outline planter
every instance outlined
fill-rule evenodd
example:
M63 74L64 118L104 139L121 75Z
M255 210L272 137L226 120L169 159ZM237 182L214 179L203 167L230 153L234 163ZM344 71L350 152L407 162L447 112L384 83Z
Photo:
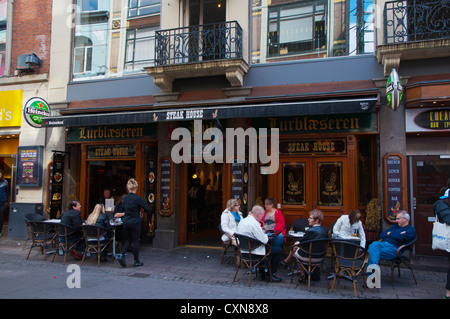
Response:
M378 240L379 238L380 231L377 229L368 228L364 228L366 239L366 248L373 242Z

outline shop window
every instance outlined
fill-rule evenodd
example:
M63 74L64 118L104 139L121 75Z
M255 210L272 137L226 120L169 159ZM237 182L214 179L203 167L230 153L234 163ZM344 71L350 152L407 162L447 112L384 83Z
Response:
M342 196L343 192L343 169L342 162L338 162L332 163L329 162L325 163L317 163L318 175L318 182L317 197L319 200L319 205L324 206L343 206L343 200Z
M290 205L306 205L306 196L305 177L306 171L305 163L282 163L282 203Z
M125 65L124 70L127 72L139 71L143 71L143 67L152 66L154 65L155 53L155 30L157 30L157 27L148 27L150 28L145 28L129 30L127 32L127 39L126 50Z
M129 18L134 17L146 15L157 14L161 13L160 12L160 5L161 1L159 0L129 0L129 4L128 15Z

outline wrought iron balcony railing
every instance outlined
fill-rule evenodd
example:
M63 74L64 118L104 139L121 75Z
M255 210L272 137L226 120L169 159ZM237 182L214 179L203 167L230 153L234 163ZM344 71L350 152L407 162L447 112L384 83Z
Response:
M197 62L216 60L235 59L242 59L242 29L237 21L226 22L184 27L180 28L156 31L155 36L156 40L155 47L155 65L168 65Z
M450 0L405 0L403 1L393 1L385 3L384 14L384 38L385 44L391 44L418 41L445 39L450 38Z

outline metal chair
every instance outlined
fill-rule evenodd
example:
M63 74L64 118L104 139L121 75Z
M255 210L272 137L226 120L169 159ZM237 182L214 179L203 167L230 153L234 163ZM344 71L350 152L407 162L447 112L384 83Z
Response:
M28 260L32 249L35 247L41 247L41 252L44 256L44 260L46 260L47 251L47 247L50 245L56 246L56 236L53 224L40 221L30 221L28 223L31 230L31 234L30 239L33 240L27 256L27 260Z
M87 253L93 254L97 254L97 262L99 268L101 256L106 251L112 242L112 238L109 234L109 230L103 227L94 225L83 225L82 229L84 236L85 244L85 248L84 253L82 259L81 265L83 265ZM111 259L114 261L114 258Z
M394 268L397 266L399 278L400 276L400 267L403 263L407 269L409 269L416 285L418 284L416 277L413 270L411 266L411 259L414 243L416 242L417 238L417 237L408 243L399 247L397 250L397 257L393 259L383 259L383 261L386 261L389 265L391 269L391 287L393 282L393 278Z
M27 230L27 237L23 245L22 251L23 250L24 250L27 243L31 238L32 237L32 233L31 226L28 224L31 222L39 221L43 221L47 219L41 215L33 213L29 214L26 214L24 217Z
M222 234L227 236L229 241L228 242L224 242L222 241L223 252L221 258L221 265L223 262L223 260L226 254L228 249L233 248L234 248L234 256L235 262L236 264L237 252L237 247L233 245L232 244L232 239L230 235L224 232L220 224L219 226L218 226Z
M335 273L330 277L333 277L333 281L331 289L331 293L334 290L336 279L344 278L352 281L353 283L355 297L357 297L356 280L357 276L362 274L364 278L364 287L366 287L366 274L365 269L369 256L368 251L359 245L350 241L342 240L332 240L331 243L332 252L334 260L334 265Z
M83 236L81 232L68 225L63 224L59 223L60 224L55 224L59 240L58 241L58 246L57 250L63 252L64 259L63 263L64 265L66 261L66 257L67 253L71 251L79 242L83 240ZM53 257L52 262L54 262L57 253L55 253Z
M293 281L293 277L296 269L303 269L308 278L308 291L310 291L311 276L314 271L319 268L325 273L324 264L324 258L326 255L328 246L329 238L322 238L318 239L307 240L301 243L297 246L293 246L292 251L294 258L292 258L291 277L291 284ZM295 247L298 247L295 254ZM327 280L328 289L330 288ZM297 253L300 257L298 259Z
M241 265L248 269L249 278L248 279L248 284L250 287L251 281L251 277L253 270L257 277L257 268L268 268L269 276L271 282L272 280L272 274L271 269L270 258L269 258L271 249L270 245L264 244L258 240L242 234L235 233L234 236L236 237L238 244L237 251L240 261L240 265L236 263L236 271L233 280L234 283L237 275ZM265 255L257 255L251 252L262 245L265 247Z

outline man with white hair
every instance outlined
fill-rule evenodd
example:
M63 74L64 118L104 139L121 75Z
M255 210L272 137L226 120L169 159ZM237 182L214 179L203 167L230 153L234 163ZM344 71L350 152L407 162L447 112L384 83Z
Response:
M416 229L412 226L409 225L410 219L410 215L405 211L403 210L397 213L396 220L397 224L392 226L380 234L380 239L383 240L374 242L368 247L369 255L368 265L374 264L378 265L380 259L392 259L397 257L397 249L401 246L410 242L416 237Z
M263 231L259 222L263 218L264 214L264 208L256 204L249 213L247 217L242 220L238 225L237 229L237 233L256 239L260 241L264 244L268 243L269 239L267 235ZM272 281L277 282L281 281L282 279L275 275L281 257L282 249L272 249L270 254L271 258ZM252 254L257 255L265 255L265 246L262 245L252 251ZM242 250L242 254L247 252ZM261 275L265 277L264 273Z

